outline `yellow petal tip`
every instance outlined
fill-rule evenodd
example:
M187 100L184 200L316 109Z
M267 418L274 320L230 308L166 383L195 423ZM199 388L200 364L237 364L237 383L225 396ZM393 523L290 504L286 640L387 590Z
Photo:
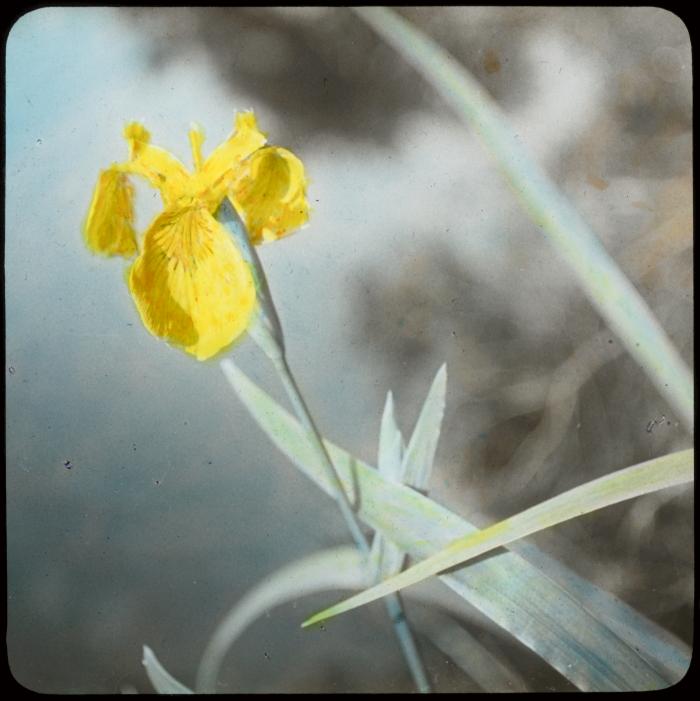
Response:
M135 122L130 122L125 127L123 133L124 137L128 140L146 143L149 143L151 136L149 131L141 123Z
M235 116L235 131L241 131L247 129L258 130L257 121L253 109L244 111L237 112Z

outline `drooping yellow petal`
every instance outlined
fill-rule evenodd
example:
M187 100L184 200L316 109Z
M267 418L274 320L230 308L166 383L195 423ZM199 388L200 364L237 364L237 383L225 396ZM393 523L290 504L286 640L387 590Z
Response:
M134 122L127 125L124 130L124 135L129 143L130 153L130 159L128 163L123 165L124 170L145 177L155 188L159 189L166 207L176 202L187 190L187 183L190 178L190 174L182 163L166 150L150 144L150 134L143 125Z
M236 115L234 131L230 137L216 148L206 160L202 168L202 172L211 193L212 200L216 200L220 202L227 192L231 182L236 176L241 161L266 144L266 135L258 129L257 122L253 112L243 112Z
M203 205L199 204L186 208L166 210L155 219L144 236L143 249L130 270L129 286L144 324L150 332L182 348L200 360L209 358L230 344L246 330L255 306L256 296L254 282L250 271L232 239Z
M133 204L133 187L129 181L127 175L120 171L119 167L112 167L100 172L83 230L86 244L92 252L104 255L120 255L128 257L137 252L137 244L133 224L134 217Z
M252 242L257 244L265 240L274 240L307 223L309 211L306 195L306 179L302 162L288 150L278 147L267 147L258 150L242 164L231 191L232 198L239 211L243 213Z

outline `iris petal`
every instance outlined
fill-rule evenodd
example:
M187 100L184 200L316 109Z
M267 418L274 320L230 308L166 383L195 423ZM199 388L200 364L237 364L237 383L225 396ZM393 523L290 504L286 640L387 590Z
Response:
M144 324L150 332L184 349L201 360L211 357L230 344L245 332L255 306L255 289L251 272L229 235L202 205L167 210L155 219L144 236L143 250L130 270L129 286Z
M130 145L130 161L122 167L129 172L143 176L156 188L160 190L165 206L172 204L187 191L187 185L190 178L190 174L182 163L166 150L150 144L150 134L143 125L135 122L127 125L123 133Z
M151 333L169 341L201 360L217 355L246 331L256 309L256 292L252 272L229 233L213 218L224 197L229 197L245 219L252 243L275 239L306 223L309 215L303 163L290 152L280 147L265 147L266 134L259 130L253 112L238 113L234 133L204 161L202 155L203 131L195 125L189 133L195 169L191 174L177 158L150 143L150 133L136 121L127 125L123 133L129 144L129 159L101 172L84 229L87 246L97 253L129 255L140 252L128 273L128 284L143 322ZM126 177L131 174L142 176L160 191L166 209L151 224L139 246L133 228L133 189Z
M133 227L134 214L133 207L133 188L125 174L115 167L101 171L97 182L83 230L87 246L91 251L104 255L120 255L128 257L137 252L136 236Z
M308 221L309 209L306 197L306 179L303 165L299 159L288 150L278 147L265 147L255 152L241 165L231 192L232 198L239 211L243 213L252 242L257 244L264 240L274 240L300 227Z
M228 190L231 182L237 174L241 161L266 144L266 135L258 129L256 118L252 112L243 112L236 115L234 132L226 141L218 146L205 161L202 172L211 191L212 198L220 202Z

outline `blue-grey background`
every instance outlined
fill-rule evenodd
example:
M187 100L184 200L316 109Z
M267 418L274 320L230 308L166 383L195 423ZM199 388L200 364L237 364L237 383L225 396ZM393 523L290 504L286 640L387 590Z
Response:
M190 163L187 129L194 120L206 130L205 153L229 134L235 110L254 108L264 131L303 158L310 180L311 223L303 231L260 250L286 331L291 364L325 435L372 463L385 392L393 388L401 426L409 433L436 369L448 362L447 410L430 494L464 516L492 520L614 469L691 445L693 440L580 294L571 277L527 218L469 128L460 123L426 83L347 9L129 9L53 7L24 14L12 27L6 44L6 297L8 653L11 670L21 685L49 694L151 689L140 664L142 643L150 645L174 675L191 685L200 655L219 618L242 594L284 563L348 539L334 505L269 444L225 382L216 363L199 363L152 337L143 328L123 282L124 262L91 257L79 233L99 169L127 156L121 131L125 121L143 120L157 142ZM652 306L688 363L692 363L692 110L690 40L682 20L659 8L452 8L410 8L401 12L452 51L499 101L522 137L575 204ZM645 497L542 534L537 543L690 643L693 603L692 493L687 489ZM404 691L412 688L380 606L355 612L322 631L299 631L300 620L336 594L272 610L232 649L221 681L224 691ZM571 688L527 650L476 618L469 630L537 689ZM422 637L425 659L438 691L474 691L477 686ZM249 340L234 349L235 361L280 399L275 376ZM160 207L158 195L144 187L138 194L138 224L145 226Z

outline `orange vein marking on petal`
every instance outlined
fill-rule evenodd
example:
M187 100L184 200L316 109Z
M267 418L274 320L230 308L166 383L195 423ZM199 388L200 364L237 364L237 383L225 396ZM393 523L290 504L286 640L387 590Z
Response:
M255 305L255 288L250 270L229 235L203 206L166 211L155 220L144 237L143 251L130 270L129 285L144 323L150 332L181 347L201 360L211 357L234 342L246 329Z

